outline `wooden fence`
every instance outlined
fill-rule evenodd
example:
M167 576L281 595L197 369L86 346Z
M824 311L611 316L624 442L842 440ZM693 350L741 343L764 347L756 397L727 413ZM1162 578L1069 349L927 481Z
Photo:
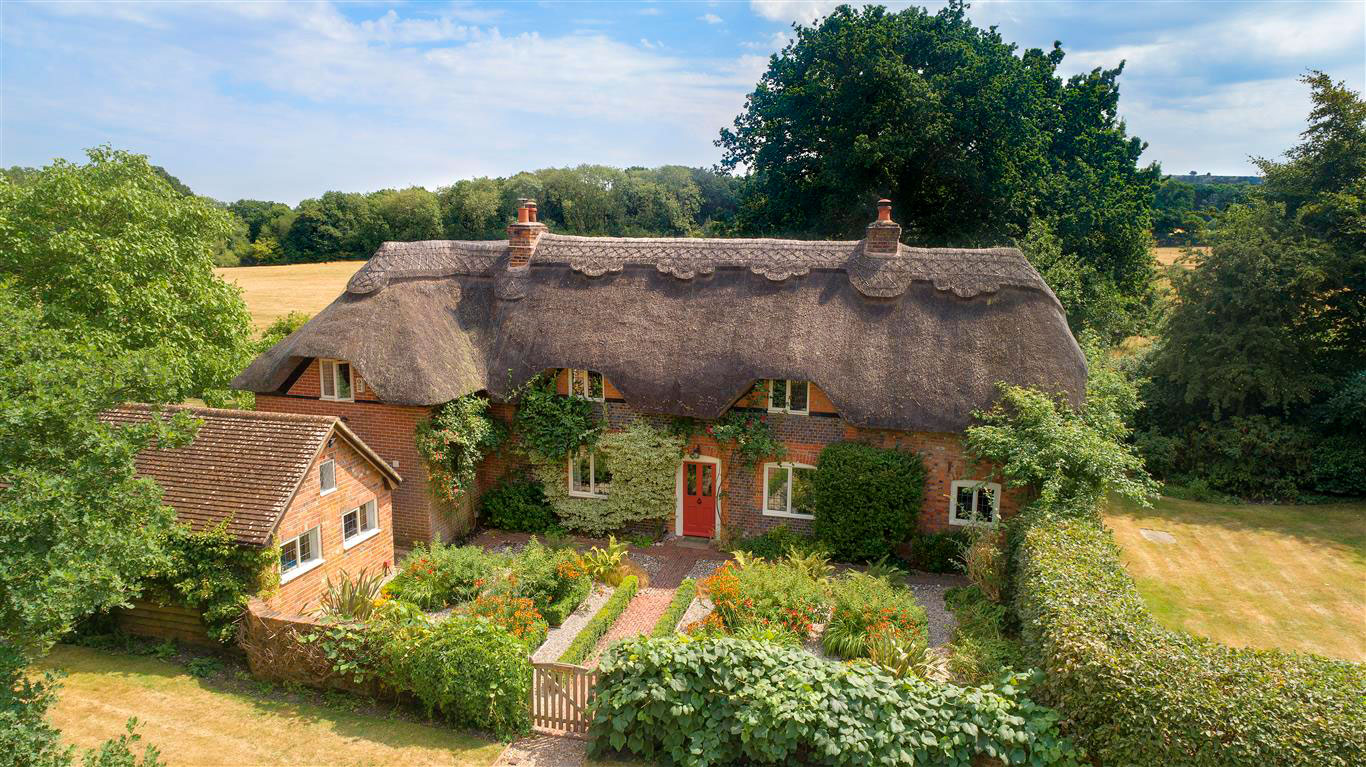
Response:
M209 636L202 619L202 614L198 609L176 606L165 606L142 600L134 600L132 608L117 610L115 614L118 627L129 634L164 639L172 639L192 644L213 646L217 644Z
M586 738L590 721L589 704L594 694L598 676L596 671L579 666L557 663L533 663L533 680L531 692L531 711L533 728L546 733Z

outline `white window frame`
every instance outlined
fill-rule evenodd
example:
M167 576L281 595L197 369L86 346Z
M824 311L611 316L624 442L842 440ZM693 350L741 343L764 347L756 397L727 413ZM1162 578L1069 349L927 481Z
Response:
M582 448L576 453L571 453L567 462L567 473L566 477L568 494L573 497L597 499L604 499L608 497L608 493L596 493L596 451ZM589 462L588 486L590 490L586 492L574 489L574 482L573 475L576 463L586 451Z
M951 482L950 495L949 520L950 524L962 526L975 526L979 525L994 526L1000 521L1001 484L978 480L956 480ZM959 517L958 499L959 489L970 488L974 489L973 498L973 508L968 510L969 517ZM992 520L987 522L977 518L977 508L982 497L982 490L987 490L991 493L992 503Z
M320 495L327 495L337 490L337 478L336 463L335 459L330 458L324 460L319 463L319 473ZM325 486L324 481L324 469L330 463L332 467L332 485L330 488Z
M344 512L341 517L341 525L344 551L375 536L380 532L376 500L373 499L357 507ZM357 516L357 533L348 538L346 534L346 519L353 514ZM362 528L363 524L368 526Z
M605 379L601 373L586 369L566 369L568 374L567 387L569 395L595 402L605 402ZM590 384L593 376L598 376L600 396L590 396L591 389Z
M280 546L281 557L279 562L280 572L280 583L284 584L322 565L324 561L322 548L321 527L315 526L299 535L282 542ZM309 547L313 557L308 560L295 560L299 563L286 571L283 560L283 551L291 544L297 546L299 541L305 538L309 538Z
M761 511L764 516L778 517L805 520L813 520L815 515L792 512L792 489L794 473L794 469L814 470L816 467L807 464L794 462L771 462L763 464L761 480L763 490ZM769 469L785 469L787 474L786 503L786 511L775 511L769 509Z
M784 413L794 415L809 415L810 409L810 381L796 381L789 379L767 379L768 384L766 409L771 413ZM806 407L801 409L795 409L791 407L792 397L792 389L794 384L806 387ZM783 401L788 404L784 407L778 407L774 405L773 395L775 388L780 385L784 387L785 396Z
M354 366L345 360L319 359L320 373L320 399L324 400L349 402L354 401L357 392L355 371ZM338 378L341 364L346 366L346 383L350 396L344 397L338 396L340 379ZM330 394L327 385L330 380L332 385Z

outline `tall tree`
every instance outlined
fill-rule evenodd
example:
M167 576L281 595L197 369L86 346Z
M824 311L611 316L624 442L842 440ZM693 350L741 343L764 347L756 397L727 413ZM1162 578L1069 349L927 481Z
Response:
M933 245L986 245L1024 238L1033 220L1042 218L1058 238L1063 255L1087 266L1081 300L1098 295L1097 308L1087 303L1067 307L1075 324L1118 334L1129 331L1149 299L1153 266L1149 251L1150 211L1159 168L1136 165L1145 144L1128 135L1117 114L1119 69L1093 71L1063 81L1055 74L1064 54L1057 44L1048 53L1034 48L1020 54L995 31L977 28L966 17L966 5L956 0L934 15L916 7L894 14L873 5L857 11L843 5L813 26L796 26L796 40L775 56L732 127L720 133L724 169L748 168L736 223L743 232L860 237L874 199L890 195L909 242Z
M20 185L0 181L0 279L7 279L12 290L42 309L42 324L85 338L98 350L112 355L154 350L166 372L160 389L147 395L158 401L176 401L223 388L248 360L251 323L239 291L214 275L212 257L233 229L230 215L207 199L178 194L143 156L101 147L88 151L89 163L80 166L59 159Z

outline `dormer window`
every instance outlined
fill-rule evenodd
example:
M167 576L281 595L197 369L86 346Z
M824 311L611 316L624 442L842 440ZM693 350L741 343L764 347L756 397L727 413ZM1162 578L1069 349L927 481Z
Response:
M768 386L768 399L767 408L769 412L805 415L809 413L809 382L783 379L770 379L766 382Z
M571 396L576 396L593 401L604 402L604 393L603 378L601 373L584 369L568 369L568 391Z
M351 401L354 399L353 376L351 365L346 362L334 360L320 360L321 392L321 400Z

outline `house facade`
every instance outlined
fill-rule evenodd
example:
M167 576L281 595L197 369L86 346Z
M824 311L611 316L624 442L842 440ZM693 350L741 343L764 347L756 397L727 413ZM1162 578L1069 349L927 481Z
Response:
M434 408L465 394L485 392L499 417L511 418L517 386L540 374L553 374L559 394L590 399L613 430L642 418L659 426L686 416L702 427L690 436L677 468L675 515L661 524L673 533L713 538L723 526L751 533L782 523L802 530L811 523L805 488L823 447L837 441L852 440L918 452L929 469L920 528L933 532L1009 514L1016 499L988 482L989 468L967 464L960 440L974 413L995 402L997 382L1034 386L1081 403L1087 367L1056 298L1018 249L921 249L904 246L885 200L863 239L850 241L747 239L573 237L553 234L536 221L535 203L524 203L506 241L386 243L352 279L345 293L301 329L262 355L233 383L256 393L259 410L330 415L339 418L410 479L395 496L395 534L400 543L459 535L473 523L474 492L459 509L443 509L429 490L414 442L414 429ZM736 409L764 419L785 448L783 456L748 466L731 465L728 448L710 437L705 428ZM568 457L563 478L570 495L589 499L610 493L611 471L593 454ZM480 467L480 491L514 466L514 458L499 454Z
M199 408L130 405L109 411L101 417L113 425L147 422L155 413L185 412L201 423L192 443L176 449L145 448L135 458L138 475L155 479L163 491L163 502L175 510L178 519L198 531L224 525L238 546L279 547L279 588L264 597L268 606L282 613L305 614L317 607L329 577L383 572L394 563L393 494L402 477L336 416Z

